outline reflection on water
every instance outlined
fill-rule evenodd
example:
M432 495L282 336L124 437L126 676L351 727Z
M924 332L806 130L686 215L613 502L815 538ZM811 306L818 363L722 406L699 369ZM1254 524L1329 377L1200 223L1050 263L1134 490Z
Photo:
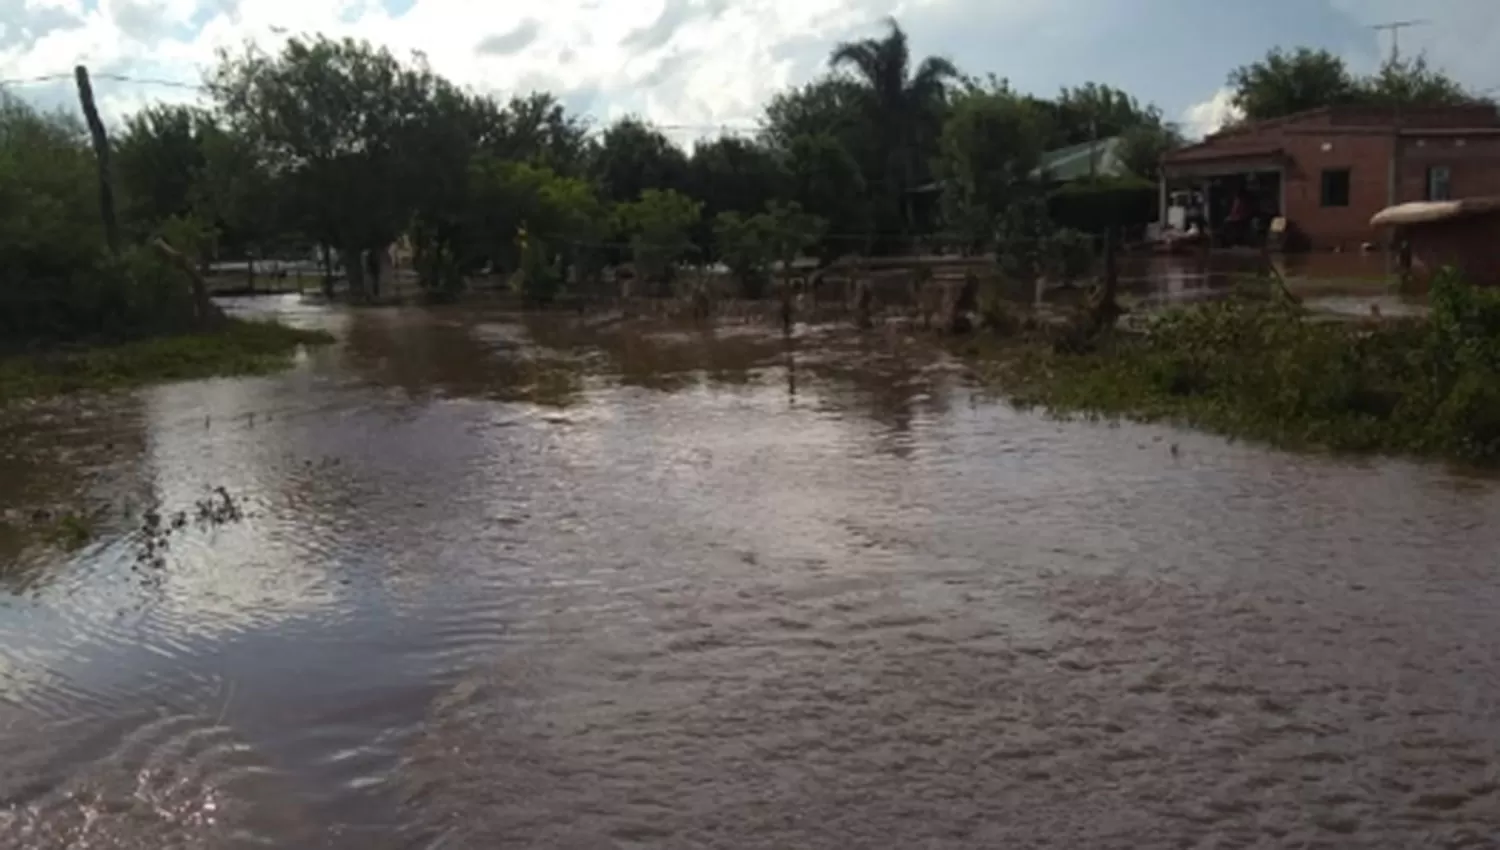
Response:
M272 298L235 305L333 329L343 339L279 377L197 382L0 414L0 574L10 595L0 602L0 847L875 847L1492 846L1500 832L1500 689L1495 485L1423 465L1298 457L1155 428L1055 422L977 398L956 363L916 339L802 328L796 336L442 309L332 311ZM142 512L186 510L217 486L234 495L244 519L175 533L163 568L142 572L133 555ZM43 544L36 511L97 515L92 541L69 554Z

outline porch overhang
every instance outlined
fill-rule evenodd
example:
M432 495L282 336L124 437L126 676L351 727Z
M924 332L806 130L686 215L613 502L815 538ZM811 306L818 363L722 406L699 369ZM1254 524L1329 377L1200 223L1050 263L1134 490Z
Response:
M1214 150L1201 148L1182 151L1178 155L1165 158L1162 163L1162 173L1167 179L1182 178L1207 178L1249 173L1283 170L1289 160L1282 148L1275 148Z

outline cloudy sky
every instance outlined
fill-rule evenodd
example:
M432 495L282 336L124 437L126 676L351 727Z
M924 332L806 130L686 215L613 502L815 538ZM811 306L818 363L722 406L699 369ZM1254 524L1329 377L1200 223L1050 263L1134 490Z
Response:
M288 34L320 32L368 39L402 53L422 50L436 70L459 82L501 94L541 89L557 92L570 106L602 121L631 112L672 127L680 139L753 126L760 107L774 90L819 74L832 43L876 33L882 16L896 14L919 54L944 54L972 73L996 72L1022 89L1050 94L1062 86L1097 80L1126 88L1196 132L1212 128L1228 108L1222 88L1227 72L1279 44L1326 47L1346 57L1357 70L1373 69L1390 42L1369 24L1422 17L1431 22L1401 33L1402 52L1425 51L1430 60L1478 90L1500 86L1500 0L551 0L534 4L498 0L0 0L0 79L15 81L68 73L80 61L98 73L196 84L219 48L252 40L272 48ZM113 118L148 101L192 99L193 89L102 78L94 84L103 110ZM9 82L7 88L39 103L71 105L69 81Z

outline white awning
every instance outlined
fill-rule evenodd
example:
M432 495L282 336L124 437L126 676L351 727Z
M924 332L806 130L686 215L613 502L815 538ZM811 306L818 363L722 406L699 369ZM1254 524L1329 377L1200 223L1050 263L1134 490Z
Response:
M1371 227L1390 227L1434 223L1476 215L1500 212L1500 195L1449 201L1408 202L1383 209L1371 218Z

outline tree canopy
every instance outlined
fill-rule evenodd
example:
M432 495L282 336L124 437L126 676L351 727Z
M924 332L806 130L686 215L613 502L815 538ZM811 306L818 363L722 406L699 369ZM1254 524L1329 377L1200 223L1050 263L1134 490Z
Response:
M1315 108L1344 105L1378 105L1441 106L1479 102L1483 98L1468 91L1454 79L1429 65L1425 57L1386 60L1375 73L1363 76L1352 73L1343 59L1327 50L1302 47L1295 50L1273 49L1263 59L1235 69L1229 74L1228 83L1233 92L1233 104L1247 121L1265 120Z
M192 106L152 105L128 117L114 137L113 177L124 236L139 247L160 237L200 261L317 254L344 269L352 295L378 295L382 271L366 261L399 240L410 247L421 283L434 295L453 295L478 273L513 275L526 294L545 300L564 286L591 284L606 265L633 261L637 272L667 286L680 264L724 261L742 277L746 294L763 292L768 269L790 249L829 261L849 253L906 251L922 238L963 250L985 250L1000 239L1038 240L1052 232L1048 211L1079 205L1076 191L1061 205L1036 168L1046 151L1118 136L1131 192L1156 176L1161 157L1183 141L1159 109L1106 82L1083 83L1047 97L1015 91L1003 77L965 75L946 58L920 54L894 19L872 37L830 45L823 74L772 96L754 133L701 139L687 147L637 115L597 126L546 91L493 96L461 88L432 71L421 56L400 56L367 42L318 36L293 38L271 53L253 46L221 53L207 77L208 102ZM0 298L36 328L59 327L134 297L130 275L100 240L98 185L87 137L72 118L42 114L9 97L0 102L0 189L5 266ZM1476 97L1421 57L1390 63L1362 77L1327 50L1278 50L1230 74L1236 105L1251 120L1338 103L1393 104L1467 103Z

